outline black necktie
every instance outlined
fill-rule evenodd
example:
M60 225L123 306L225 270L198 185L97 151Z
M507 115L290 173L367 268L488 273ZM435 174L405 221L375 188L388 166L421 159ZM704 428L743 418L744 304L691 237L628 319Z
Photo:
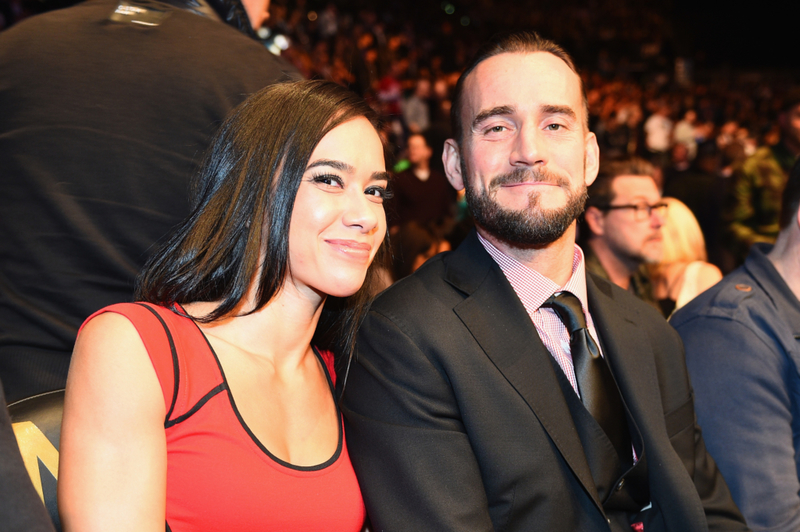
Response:
M570 333L570 346L574 370L582 403L606 433L623 461L631 459L631 444L623 406L619 392L609 368L587 327L580 300L570 292L561 292L550 297L541 307L553 308Z

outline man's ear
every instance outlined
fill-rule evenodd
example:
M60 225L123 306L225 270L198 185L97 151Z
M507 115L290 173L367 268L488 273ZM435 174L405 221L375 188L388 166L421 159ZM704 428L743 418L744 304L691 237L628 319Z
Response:
M599 149L596 137L594 133L588 132L586 136L585 149L585 162L584 166L585 174L585 182L587 186L591 185L597 177L599 169Z
M590 206L585 211L584 215L585 223L593 235L599 236L604 234L604 222L605 220L602 211L596 207Z
M445 142L442 157L446 176L451 185L458 191L464 190L464 177L461 171L461 157L459 147L454 139L447 139Z

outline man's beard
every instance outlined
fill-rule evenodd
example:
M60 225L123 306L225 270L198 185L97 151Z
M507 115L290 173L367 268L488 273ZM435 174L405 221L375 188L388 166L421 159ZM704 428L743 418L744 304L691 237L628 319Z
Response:
M519 168L510 173L497 176L490 181L487 190L478 190L472 187L471 181L467 178L465 190L468 205L477 224L497 238L517 247L541 247L558 240L583 211L588 197L586 186L582 182L579 190L573 190L568 180L545 170L524 168ZM539 191L531 191L528 197L528 206L521 210L513 210L505 209L496 202L496 194L501 185L513 183L532 182L552 183L560 186L567 196L567 204L559 209L543 209L538 206L540 195ZM467 176L466 169L462 165L462 175Z

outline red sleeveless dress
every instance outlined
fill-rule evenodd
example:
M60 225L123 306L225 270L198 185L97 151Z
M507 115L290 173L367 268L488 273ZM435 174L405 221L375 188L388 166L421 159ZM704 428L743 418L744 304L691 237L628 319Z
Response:
M204 531L305 531L356 532L361 530L365 519L365 510L360 491L348 454L342 427L336 452L329 460L316 466L304 467L291 465L275 457L253 435L239 414L216 355L203 334L193 321L162 307L139 303L125 303L109 306L95 313L114 312L125 316L134 324L149 354L161 385L167 410L165 422L168 456L166 518L167 529L173 532ZM334 382L333 354L317 351L326 368L332 395Z

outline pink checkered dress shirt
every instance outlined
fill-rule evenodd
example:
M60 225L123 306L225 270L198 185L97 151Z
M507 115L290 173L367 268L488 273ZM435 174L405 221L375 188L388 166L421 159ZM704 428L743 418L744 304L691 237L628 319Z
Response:
M585 267L583 253L579 246L575 245L574 251L571 277L565 285L561 287L551 280L500 251L478 233L479 240L486 250L500 267L529 315L543 343L565 373L575 392L579 395L577 383L573 366L569 341L569 334L565 326L554 310L540 307L549 297L558 292L567 291L573 294L580 300L590 334L600 346L592 318L588 311Z

